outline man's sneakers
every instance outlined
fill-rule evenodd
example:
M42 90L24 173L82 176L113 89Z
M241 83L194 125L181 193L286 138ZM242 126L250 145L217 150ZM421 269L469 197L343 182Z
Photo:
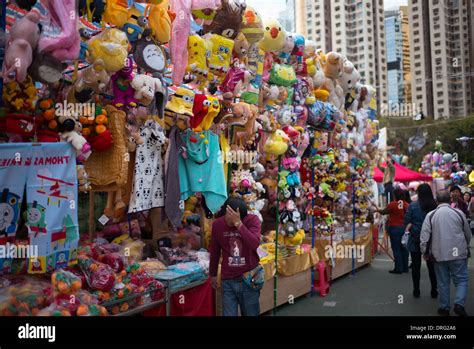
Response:
M458 304L455 304L454 307L453 312L462 317L466 317L469 315L466 312L464 307Z
M438 314L441 316L449 316L449 309L439 308L438 310Z

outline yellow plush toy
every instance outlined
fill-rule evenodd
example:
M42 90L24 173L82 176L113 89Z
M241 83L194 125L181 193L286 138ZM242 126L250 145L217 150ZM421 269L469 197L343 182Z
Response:
M283 48L285 44L286 40L286 33L279 21L273 18L267 18L263 20L264 36L262 40L258 44L261 49L266 52L277 51Z
M194 101L194 97L195 93L191 90L186 88L181 87L177 89L175 94L171 96L170 100L166 105L166 110L176 113L192 117L194 112L192 112Z
M203 130L208 130L211 126L215 117L219 114L220 110L220 104L218 98L213 96L207 96L208 101L209 100L210 104L208 108L208 111L206 115L200 125Z
M288 143L290 139L289 138L285 132L279 129L272 133L271 135L266 142L264 146L264 149L267 154L280 155L284 154L288 148Z
M87 61L92 64L98 59L102 59L104 63L107 72L112 73L116 72L124 68L128 54L129 41L125 32L115 28L107 28L106 30L94 37L88 42L89 50L89 54L87 58Z
M211 34L209 41L212 46L211 53L209 59L209 69L212 74L217 78L218 82L222 82L227 73L228 72L232 56L234 41L224 37L216 34Z
M205 42L199 35L193 34L188 37L188 65L186 71L196 76L198 81L203 81L207 80L208 74L208 69L206 57L207 52Z

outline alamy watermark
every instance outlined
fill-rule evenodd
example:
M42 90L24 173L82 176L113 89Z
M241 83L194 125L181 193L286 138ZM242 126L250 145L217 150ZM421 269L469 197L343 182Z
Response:
M55 112L56 116L71 117L78 118L81 116L91 117L95 117L96 111L96 107L95 103L69 103L64 99L63 103L59 103L55 104Z
M325 246L325 258L328 259L334 258L341 259L350 259L354 258L360 263L365 261L365 246L361 245L355 245L357 244L349 245L338 244L334 242L332 243L334 244Z
M38 257L38 245L16 245L8 242L4 245L0 245L0 259L10 259L14 258L23 259L31 259L36 260Z
M403 103L389 101L388 103L381 103L380 111L380 115L387 117L412 117L421 112L421 105L417 103Z

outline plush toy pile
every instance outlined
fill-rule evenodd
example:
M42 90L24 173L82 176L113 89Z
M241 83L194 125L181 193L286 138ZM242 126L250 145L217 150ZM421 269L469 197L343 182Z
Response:
M375 89L362 83L357 69L347 58L336 52L322 52L316 43L299 34L287 32L276 19L263 17L253 8L238 0L87 1L48 1L39 0L32 9L20 10L12 3L8 8L18 15L10 27L3 70L4 83L3 100L6 113L6 134L10 142L69 142L76 149L80 190L86 192L96 187L111 186L104 215L109 218L110 231L115 230L113 224L131 224L125 215L138 220L160 208L174 247L199 248L199 234L204 235L205 246L210 239L211 219L229 195L241 197L247 204L249 212L258 216L263 223L265 241L279 243L282 256L301 253L304 239L314 233L321 238L334 234L335 226L351 224L354 210L358 225L366 224L371 196L372 175L378 140L377 131ZM98 300L120 298L116 292L117 274L121 276L122 294L146 287L127 278L118 260L101 260L89 257L81 259L79 264L89 286L97 291ZM278 230L278 239L270 232Z

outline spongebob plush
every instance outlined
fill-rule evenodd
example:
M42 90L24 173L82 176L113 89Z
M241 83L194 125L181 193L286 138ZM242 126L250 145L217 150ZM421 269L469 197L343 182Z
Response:
M222 83L229 69L233 51L234 41L224 37L216 34L212 34L209 39L210 43L212 46L211 52L209 58L209 70L214 76L218 83Z
M210 104L208 108L208 111L206 115L200 125L203 130L208 130L211 126L215 117L219 114L220 110L220 104L218 98L213 96L207 96L208 101L209 100Z
M193 74L199 82L203 82L207 80L208 76L208 69L206 56L207 56L206 44L203 38L196 34L188 36L188 64L186 70L186 72Z

